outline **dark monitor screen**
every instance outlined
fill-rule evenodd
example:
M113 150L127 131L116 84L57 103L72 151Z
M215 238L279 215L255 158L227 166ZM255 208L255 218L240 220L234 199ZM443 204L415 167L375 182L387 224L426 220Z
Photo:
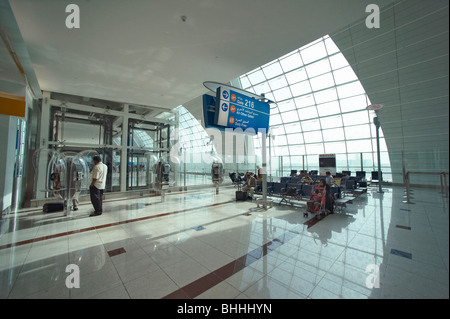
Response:
M320 158L319 161L319 167L336 167L336 159L334 157L330 157L328 158Z

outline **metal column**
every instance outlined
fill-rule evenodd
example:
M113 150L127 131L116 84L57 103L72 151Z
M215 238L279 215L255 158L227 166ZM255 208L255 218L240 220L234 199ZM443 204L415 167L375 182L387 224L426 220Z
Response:
M120 174L120 191L125 193L127 184L127 164L128 158L127 154L128 150L128 116L129 108L128 104L123 104L123 112L122 133L121 141L122 147L121 151Z
M382 180L381 175L381 163L380 148L379 133L380 123L378 119L378 117L374 117L374 119L373 120L376 127L376 133L377 147L377 151L378 169L378 180L379 188L378 193L383 193L381 184Z
M51 106L49 101L50 99L50 92L44 91L43 94L43 99L41 105L41 117L39 131L39 148L48 149L49 145L49 141L50 125L54 124L50 120L50 114ZM47 193L39 191L46 188L47 168L48 163L47 163L46 159L40 159L40 161L37 165L36 173L37 175L37 181L35 189L36 191L36 199L43 199L47 197Z

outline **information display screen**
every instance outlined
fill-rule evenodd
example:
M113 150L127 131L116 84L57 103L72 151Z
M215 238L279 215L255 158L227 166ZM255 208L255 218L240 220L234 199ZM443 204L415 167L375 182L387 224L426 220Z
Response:
M218 87L217 91L217 107L215 117L215 121L216 125L231 128L240 128L245 131L250 128L255 130L257 134L259 129L268 131L270 115L270 104L255 99L227 88Z
M319 157L319 174L323 176L324 175L325 175L327 171L331 173L331 175L335 175L336 173L336 155L334 154L320 154Z

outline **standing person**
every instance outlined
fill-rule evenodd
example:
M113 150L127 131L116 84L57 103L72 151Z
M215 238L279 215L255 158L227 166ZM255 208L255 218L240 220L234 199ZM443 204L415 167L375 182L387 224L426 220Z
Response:
M94 156L93 159L94 167L91 174L90 194L91 202L95 210L90 216L97 216L101 215L103 211L102 208L102 201L103 191L105 188L106 184L107 170L107 166L101 162L100 156Z
M261 169L258 165L257 167L257 181L262 181L263 177L262 174L262 167Z
M326 184L331 185L332 185L333 181L333 177L329 171L327 171L326 174L326 179L325 177Z
M328 210L329 213L332 214L334 213L335 200L333 195L331 191L331 187L330 184L326 184L325 191L325 209Z

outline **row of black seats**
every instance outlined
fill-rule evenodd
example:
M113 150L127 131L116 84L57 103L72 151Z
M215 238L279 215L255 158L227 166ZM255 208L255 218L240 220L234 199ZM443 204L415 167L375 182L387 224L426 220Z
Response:
M267 182L267 194L270 196L280 196L287 195L295 197L299 199L308 198L309 200L310 195L313 190L314 185L304 184L291 183L277 182ZM331 191L334 195L336 199L341 197L341 187L331 187ZM257 182L257 186L255 188L255 194L262 194L262 182Z
M346 178L354 180L355 178L358 182L362 180L365 179L366 175L366 171L358 171L356 172L356 176L351 176L351 171L343 171L342 173L338 173L333 177L336 178ZM299 176L291 177L281 177L280 182L283 183L300 183L302 178L306 175L304 174L300 174ZM326 178L326 176L320 175L310 175L310 178L315 182L319 181Z
M297 183L301 183L301 179L306 175L302 174L301 175L293 177L281 177L280 182L283 183L293 183L293 184ZM321 179L325 179L326 176L314 175L310 175L310 178L315 182L320 180Z

